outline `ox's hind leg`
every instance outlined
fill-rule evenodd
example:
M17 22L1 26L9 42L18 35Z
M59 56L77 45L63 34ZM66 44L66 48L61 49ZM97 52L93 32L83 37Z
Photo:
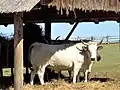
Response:
M44 77L45 69L47 65L43 65L38 71L37 73L40 81L41 85L44 85Z
M31 85L33 85L35 74L36 76L36 71L34 69L32 72L31 70L30 82Z
M61 77L61 71L58 71L58 79L62 78Z
M71 76L72 72L70 71L68 71L69 75L69 81L71 81L72 75Z

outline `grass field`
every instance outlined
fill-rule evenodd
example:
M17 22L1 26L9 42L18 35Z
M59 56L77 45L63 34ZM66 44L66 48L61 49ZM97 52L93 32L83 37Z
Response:
M101 61L94 64L93 68L93 72L97 72L95 71L102 72L115 72L113 71L118 72L120 72L120 52L119 45L117 44L111 44L107 45L104 45L104 46L103 50L100 51L101 57L102 55L102 60Z
M100 53L102 57L101 61L97 62L94 63L91 74L90 75L91 81L87 82L89 83L78 82L77 84L72 84L71 82L71 84L63 80L59 80L52 82L54 83L49 83L46 85L45 86L37 85L32 86L28 85L24 85L24 90L28 90L26 89L33 90L62 90L60 89L65 90L120 90L120 52L119 45L117 44L111 44L107 45L104 45L103 51L102 49L100 52Z

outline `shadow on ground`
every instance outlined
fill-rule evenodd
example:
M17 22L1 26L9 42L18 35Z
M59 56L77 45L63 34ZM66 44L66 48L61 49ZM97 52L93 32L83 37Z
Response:
M114 81L114 79L108 78L91 78L90 81L98 81L103 82Z
M114 79L108 78L90 78L89 81L94 81L105 82L114 81ZM83 82L84 81L84 77L79 77L79 81L78 79L77 82ZM66 78L64 78L66 82L67 80L70 84L72 81L72 79Z

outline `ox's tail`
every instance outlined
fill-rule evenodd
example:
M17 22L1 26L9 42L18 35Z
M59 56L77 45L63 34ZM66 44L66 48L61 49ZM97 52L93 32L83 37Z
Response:
M37 42L30 45L32 46L29 47L28 54L28 61L30 61L30 58L31 52L34 46L38 45L40 43Z
M28 54L28 63L30 63L28 66L31 71L33 71L31 60L30 61L31 52L34 46L39 45L39 43L37 42L35 43L34 43L29 47Z
M34 46L34 43L29 47L28 52L28 61L29 65L28 66L31 71L33 71L32 65L30 59L31 52Z

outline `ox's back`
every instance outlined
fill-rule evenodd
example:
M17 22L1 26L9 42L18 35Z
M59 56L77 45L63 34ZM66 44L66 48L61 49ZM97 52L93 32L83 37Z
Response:
M78 46L78 44L72 45L68 44L56 45L51 45L40 43L36 43L32 44L30 48L31 48L30 59L32 65L38 67L41 65L43 65L47 63L49 63L47 64L54 67L55 66L57 67L54 69L59 70L67 70L68 68L73 66L73 62L82 62L83 64L83 57L79 52L81 51L77 50L77 47L76 49L75 45Z

